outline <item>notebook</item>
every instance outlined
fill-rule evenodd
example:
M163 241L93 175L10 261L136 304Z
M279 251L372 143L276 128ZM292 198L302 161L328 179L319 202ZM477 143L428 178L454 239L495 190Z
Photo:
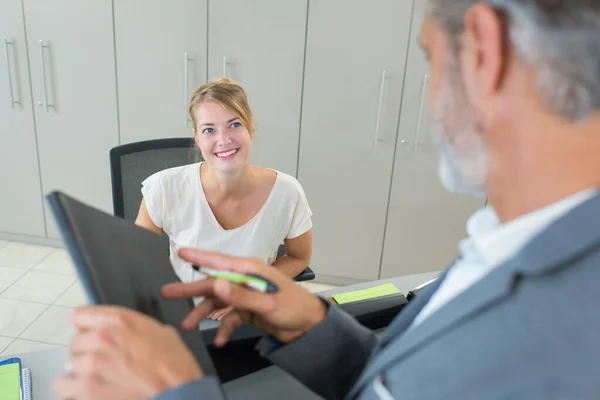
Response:
M23 368L21 372L22 378L22 400L32 400L32 388L31 373L29 368Z
M10 358L5 360L0 361L0 400L32 400L32 389L30 371L28 368L22 368L20 358Z
M381 297L393 295L402 295L399 289L397 289L395 285L391 283L387 283L379 286L349 292L341 293L332 296L336 303L341 305L361 301L369 300Z

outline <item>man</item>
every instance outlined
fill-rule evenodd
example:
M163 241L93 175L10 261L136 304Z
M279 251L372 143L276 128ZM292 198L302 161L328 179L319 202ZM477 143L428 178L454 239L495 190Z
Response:
M460 256L439 279L400 314L381 341L342 312L306 292L273 269L253 260L238 259L192 250L181 250L182 258L212 268L260 273L280 286L280 294L261 294L216 279L165 287L164 296L171 298L198 296L208 297L183 323L189 329L220 306L229 305L236 309L224 319L216 341L221 345L239 323L247 320L271 334L259 344L261 353L327 399L591 399L600 397L600 198L600 0L429 0L430 9L421 33L421 43L431 64L429 104L439 123L440 175L447 189L474 194L487 193L492 207L476 212L467 225L469 237L460 243ZM206 378L173 329L131 311L114 308L94 307L77 310L73 320L79 332L72 341L69 374L57 381L54 389L63 399L154 398L161 399L223 399L216 380Z

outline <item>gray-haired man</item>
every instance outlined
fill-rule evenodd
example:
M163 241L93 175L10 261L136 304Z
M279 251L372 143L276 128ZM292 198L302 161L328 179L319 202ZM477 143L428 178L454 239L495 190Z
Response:
M261 273L281 287L279 295L260 294L220 281L209 280L165 288L165 297L204 296L208 297L184 323L190 328L216 308L231 304L236 309L224 319L218 340L222 344L237 325L247 320L271 333L260 345L263 354L327 399L600 399L600 126L600 0L429 0L430 9L421 33L421 42L431 65L429 105L438 122L441 178L448 189L465 193L487 193L492 207L478 211L467 224L468 238L460 243L460 256L434 284L403 311L380 341L342 312L327 305L265 265L252 260L237 259L186 249L180 255L189 261L216 268ZM56 391L65 398L112 399L156 396L160 399L219 399L222 395L215 379L201 379L203 373L173 331L131 311L103 307L80 309L74 320L79 331L72 344L72 373L56 383Z

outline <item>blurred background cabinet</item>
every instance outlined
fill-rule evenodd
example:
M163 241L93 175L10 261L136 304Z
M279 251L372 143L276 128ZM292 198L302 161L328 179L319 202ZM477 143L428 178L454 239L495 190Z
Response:
M3 40L3 54L0 60L0 185L1 189L0 204L0 232L8 234L28 235L42 237L46 236L38 153L32 105L27 46L21 0L3 0L0 4L0 40Z
M108 150L120 144L160 138L193 136L187 109L192 91L207 80L227 76L239 82L247 92L257 120L251 162L299 177L314 213L314 250L311 265L321 281L337 284L440 270L456 255L458 242L465 236L465 221L485 200L449 194L438 181L436 144L430 132L431 120L426 101L428 78L427 65L418 44L424 1L374 0L370 2L334 0L175 0L168 2L156 0L3 0L0 5L0 36L4 41L4 55L0 62L0 178L3 186L0 201L0 239L60 244L51 213L45 212L43 195L57 189L108 212L112 212Z
M376 0L365 2L338 0L314 0L310 4L308 26L306 63L300 151L299 178L305 189L314 214L314 227L313 263L320 274L363 280L372 280L378 278L394 155L397 127L403 89L412 5L410 1Z
M209 4L208 65L209 79L227 76L239 82L248 94L256 122L256 134L250 162L272 168L295 176L297 171L304 61L308 0L210 0Z
M43 219L38 206L43 202L41 195L56 190L62 190L89 204L107 211L112 209L110 178L107 155L110 148L118 144L118 130L113 28L113 12L111 2L102 0L79 1L73 0L25 0L21 3L14 0L6 0L0 7L15 7L11 13L16 17L11 24L24 21L26 43L22 35L23 24L17 29L15 42L8 46L7 55L18 56L18 71L14 65L14 78L19 77L13 88L21 97L23 115L18 118L22 135L14 135L14 143L7 143L3 148L25 153L23 160L28 160L26 168L18 169L15 165L9 168L18 181L19 195L12 200L13 204L3 204L0 208L8 212L21 213L15 200L33 212L25 221L35 218L35 222L24 222L22 231L40 233L45 223L47 238L55 239L59 237L53 218L47 210ZM22 7L23 15L15 15L15 9ZM36 150L39 157L39 171L34 157ZM2 131L2 138L10 136L9 131ZM0 10L3 19L8 17Z
M169 1L145 0L114 0L115 46L118 83L119 121L122 144L153 139L192 136L192 125L187 113L189 99L193 90L206 81L207 67L207 56L208 4L207 0L173 0Z
M436 143L432 133L432 118L427 106L428 72L427 62L419 45L419 37L424 11L424 0L416 0L413 14L405 82L403 90L403 98L398 129L398 136L382 260L380 277L385 278L441 270L458 255L458 242L466 236L465 225L468 217L485 204L486 200L449 193L442 185L438 175L438 152Z

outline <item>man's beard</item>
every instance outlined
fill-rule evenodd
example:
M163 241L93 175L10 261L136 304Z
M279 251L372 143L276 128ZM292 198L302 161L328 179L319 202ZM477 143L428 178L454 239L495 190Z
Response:
M457 70L457 66L453 63L450 67L451 69L443 82L434 106L434 116L432 126L433 134L437 141L440 153L439 168L439 176L445 188L451 192L486 197L485 187L488 163L486 146L477 131L477 125L473 108L466 101L460 76Z

